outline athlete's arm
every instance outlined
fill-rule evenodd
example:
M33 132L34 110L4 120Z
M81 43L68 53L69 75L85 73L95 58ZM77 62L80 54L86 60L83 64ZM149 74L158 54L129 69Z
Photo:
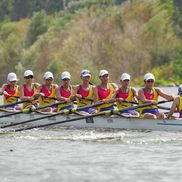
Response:
M98 100L98 91L96 86L94 84L93 89L93 95L94 103L98 102L99 98Z
M174 99L175 98L171 95L164 93L162 89L158 88L156 88L156 90L159 95L160 96L168 100Z
M171 117L175 111L177 106L179 106L179 97L176 97L173 102L170 110L167 116L168 119L171 118Z

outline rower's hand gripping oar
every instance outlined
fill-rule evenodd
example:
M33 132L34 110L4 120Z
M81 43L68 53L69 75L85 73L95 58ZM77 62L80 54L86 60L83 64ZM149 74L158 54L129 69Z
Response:
M86 106L81 107L68 110L64 110L55 114L52 114L41 117L28 120L14 123L1 126L0 127L0 128L4 128L18 125L27 123L32 122L39 120L40 120L44 119L49 118L63 114L69 114L73 113L77 111L82 111L80 110L86 109L92 107L97 107L105 103L103 102L98 102L98 103ZM56 103L57 105L62 103ZM41 107L42 110L44 108L42 107ZM28 112L30 112L29 110L28 108ZM38 108L40 109L40 107ZM36 108L35 109L36 111Z
M113 114L118 114L120 111L121 113L129 110L134 110L140 108L150 106L154 104L150 103L146 103L146 104L135 106L129 107L122 109L118 109L106 111L95 114L89 115L84 116L70 119L66 120L60 121L55 122L41 125L34 126L23 128L12 130L12 131L16 132L20 131L29 130L36 128L40 128L49 126L58 124L62 124L63 123L75 121L88 118L92 118L98 116L105 115L109 116ZM167 100L158 102L158 104L167 103L165 102L170 102L173 100L168 100L166 101Z

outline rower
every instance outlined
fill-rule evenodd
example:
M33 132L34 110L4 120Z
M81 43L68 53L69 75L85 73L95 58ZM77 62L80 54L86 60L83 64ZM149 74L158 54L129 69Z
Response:
M106 70L100 70L99 77L99 78L101 82L101 84L97 86L98 92L98 100L103 101L106 103L104 104L98 108L99 112L102 111L113 110L114 108L114 103L115 99L113 97L115 93L118 89L118 86L114 83L110 83L109 80L109 72Z
M81 71L81 76L80 76L82 80L82 84L78 85L75 86L74 93L77 98L77 106L80 107L90 105L94 102L97 102L98 98L97 94L97 90L96 86L91 84L91 72L89 70L85 69ZM97 112L95 108L89 107L91 108L84 109L78 113L85 115L88 114L95 114Z
M148 73L144 75L144 81L145 85L144 88L139 89L138 94L139 101L140 105L143 104L147 103L151 103L153 105L146 107L140 109L141 118L162 119L164 118L164 114L160 112L159 111L157 106L158 102L158 96L160 96L168 100L173 99L173 96L165 93L159 88L154 88L155 77L154 76L152 73Z
M176 111L176 107L179 113L179 118L182 118L182 86L181 84L178 88L178 96L176 97L175 98L172 104L170 111L167 116L168 119L170 119L175 111Z
M17 80L17 75L14 73L9 73L7 77L7 83L3 84L1 90L1 94L3 94L3 103L4 105L14 103L18 101L19 95L19 86L17 84L18 78ZM11 106L5 107L6 109L11 110L19 110L20 108L21 107L17 105L13 105Z
M43 83L39 88L38 92L40 92L39 95L38 102L39 100L39 105L40 107L45 106L50 104L54 104L56 100L55 95L55 90L58 86L58 85L53 83L54 79L52 72L49 71L45 73L43 77L44 81L44 85ZM41 110L41 111L46 112L51 112L56 110L56 107L48 107L46 108Z
M57 111L65 110L68 109L68 110L73 108L72 95L73 97L73 87L74 86L70 85L71 80L71 76L69 72L65 71L63 73L62 71L61 77L62 85L56 88L56 96L57 100L62 101L67 101L65 102L67 103L58 105Z
M121 87L117 90L116 94L117 102L117 108L119 109L123 109L127 107L131 107L132 105L131 101L132 102L134 102L138 103L138 99L137 101L138 96L135 88L131 87L130 86L130 75L126 73L123 73L121 76L120 81L121 83ZM132 116L139 117L139 113L137 111L133 110L129 110L123 113L121 113L122 115L127 116Z
M30 70L26 70L24 73L24 82L21 86L20 84L20 99L22 100L26 100L30 101L28 102L23 103L23 108L38 107L37 99L39 94L37 91L40 87L40 84L32 82L34 81L34 75L32 71Z

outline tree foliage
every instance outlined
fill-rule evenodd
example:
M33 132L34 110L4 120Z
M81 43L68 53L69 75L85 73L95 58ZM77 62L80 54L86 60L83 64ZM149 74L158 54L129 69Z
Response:
M118 0L72 0L66 1L56 0L52 1L48 0L29 0L25 1L21 0L14 0L9 1L8 10L3 15L4 18L10 16L12 20L21 20L16 22L8 20L0 21L0 57L1 63L0 67L1 75L0 82L4 81L8 72L13 71L17 72L20 79L25 69L31 69L35 72L37 81L41 81L43 73L48 70L53 72L57 81L59 81L61 72L66 70L72 72L72 82L80 82L80 71L85 68L90 69L93 74L93 82L97 83L99 69L108 69L111 73L111 80L117 82L120 76L123 72L127 72L131 74L132 78L140 79L145 72L152 70L159 78L163 77L167 80L169 75L179 75L181 56L182 58L180 30L181 31L182 14L175 7L172 0L137 0L133 1L129 0L122 1ZM5 0L0 3L0 9L4 6ZM17 12L23 5L24 10ZM21 19L23 17L29 17L31 18ZM174 76L178 80L180 77ZM166 83L162 81L158 83Z
M46 11L41 11L36 13L35 13L32 19L32 21L29 27L27 35L27 43L29 46L33 44L36 41L40 35L44 34L48 29L49 25L47 24L49 24L49 20L45 12Z

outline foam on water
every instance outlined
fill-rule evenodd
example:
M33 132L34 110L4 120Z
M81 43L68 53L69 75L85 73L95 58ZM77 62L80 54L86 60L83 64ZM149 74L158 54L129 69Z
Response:
M76 141L103 142L110 143L114 142L117 143L129 144L146 145L157 145L168 144L172 142L173 144L182 141L182 136L181 132L150 131L148 130L138 131L132 130L134 131L128 130L115 130L109 129L111 130L101 129L76 129L72 128L68 129L60 128L62 129L50 130L48 129L44 130L40 130L36 129L29 131L25 131L18 133L11 133L13 134L8 133L9 137L12 137L16 139L37 140L65 140ZM4 137L7 137L5 133L0 134Z

